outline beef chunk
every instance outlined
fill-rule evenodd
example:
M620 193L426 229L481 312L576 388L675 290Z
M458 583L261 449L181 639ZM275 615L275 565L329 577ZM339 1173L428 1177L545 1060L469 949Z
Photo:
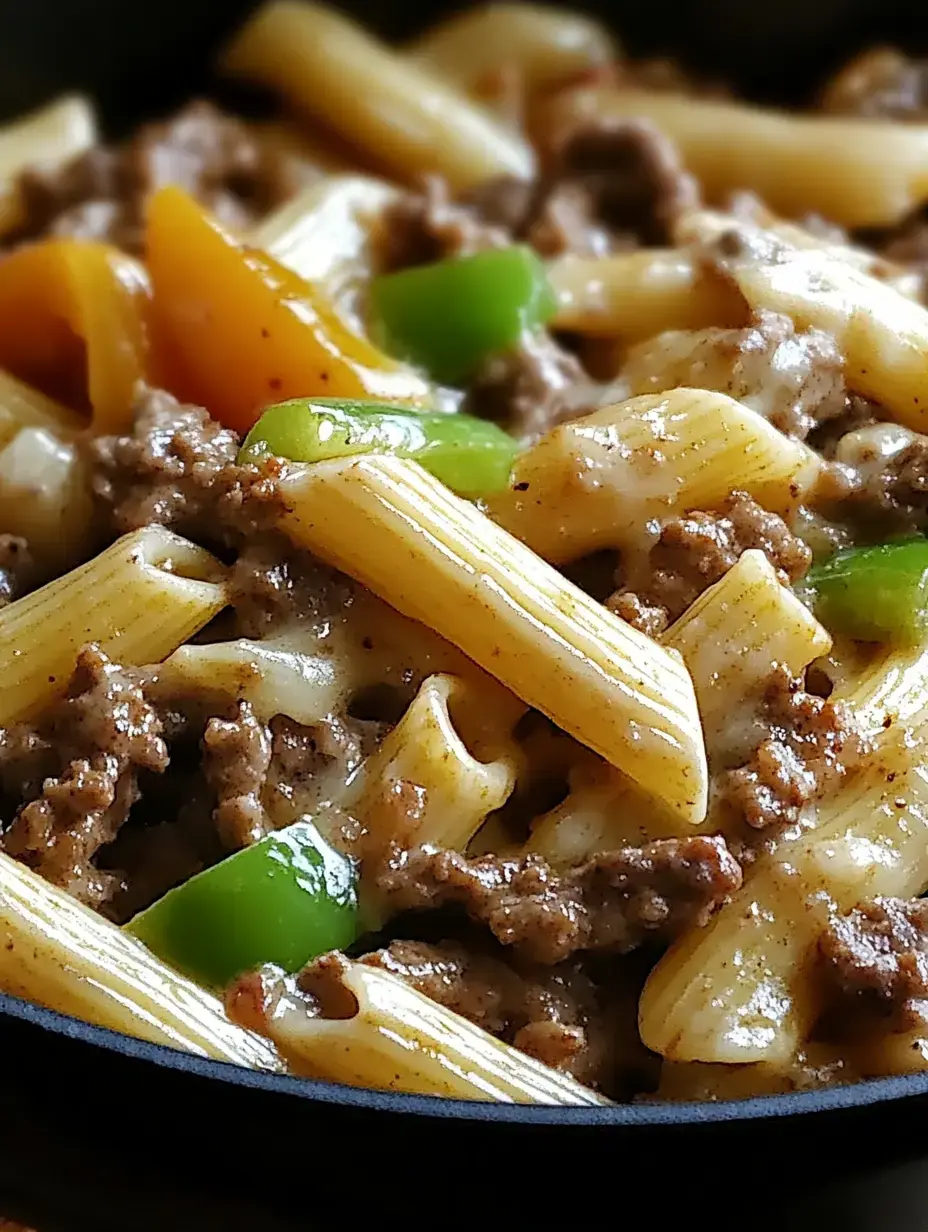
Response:
M163 525L202 542L218 544L273 525L279 505L275 479L281 465L271 458L261 467L236 465L239 437L211 418L203 408L182 404L163 390L143 389L136 400L133 429L130 434L97 438L90 446L94 466L93 489L117 534L155 523Z
M550 168L541 181L520 232L544 255L554 256L567 252L596 255L616 249L669 243L671 227L681 212L694 207L699 199L694 179L684 170L674 144L646 119L576 125L556 139Z
M499 225L484 217L480 196L453 202L446 183L439 175L424 176L419 190L406 193L395 203L386 207L377 222L374 235L379 267L387 272L473 253L487 248L504 247L512 241L506 224ZM490 192L485 190L483 199L489 209L498 209L507 191L517 195L526 188L520 181L493 182Z
M131 252L140 252L143 246L144 210L148 196L166 184L177 184L199 199L229 226L243 230L296 191L305 177L277 146L262 140L246 123L225 114L207 101L194 101L166 122L146 126L121 147L96 147L61 168L31 168L19 178L28 220L17 240L60 235L107 240Z
M683 612L707 588L722 578L746 550L758 549L764 552L786 583L802 577L811 562L811 553L804 543L792 533L780 517L764 510L746 493L736 492L723 503L718 513L695 512L667 520L662 526L660 536L649 557L649 577L633 591L622 589L607 600L607 606L652 636L658 634Z
M0 534L0 607L4 606L17 598L27 590L33 574L33 562L26 542L23 538L8 534Z
M0 743L6 756L17 749L30 766L22 780L24 784L42 759L47 770L56 762L58 770L44 779L40 794L21 806L2 839L3 849L85 902L97 905L117 889L118 880L98 870L92 861L101 847L112 841L138 797L138 771L161 772L168 765L160 718L146 700L137 681L93 646L81 650L66 698L50 712L39 728L20 734L4 731Z
M890 1018L894 1029L907 1030L928 1018L928 901L921 899L878 898L860 905L846 915L835 915L820 938L819 947L826 979L849 1004L876 1011Z
M489 855L471 859L458 853L425 847L393 852L376 875L378 885L392 909L426 909L449 903L459 903L472 919L487 926L501 944L512 946L532 961L554 965L581 951L628 952L649 938L669 938L687 926L705 923L713 911L740 885L742 871L721 838L698 837L686 840L669 839L598 855L574 870L559 875L537 854L510 859Z
M842 703L829 701L803 690L802 684L781 667L775 670L763 694L759 719L766 733L745 764L722 774L717 785L720 799L750 830L770 832L797 822L804 805L825 795L858 761L865 748L849 711Z
M465 409L474 414L497 421L525 444L533 442L559 423L577 417L595 408L595 393L593 384L586 376L578 360L545 333L526 333L515 350L488 358L476 376L469 391Z
M249 703L241 700L232 719L211 718L203 736L204 772L207 781L216 792L217 800L213 816L220 838L226 847L233 851L257 841L271 828L260 795L268 774L271 758L271 736L266 726L257 719Z
M504 956L476 951L457 942L430 943L400 940L360 960L401 977L423 994L547 1064L599 1089L611 1087L614 1060L614 1025L597 988L574 962L550 967L504 962Z

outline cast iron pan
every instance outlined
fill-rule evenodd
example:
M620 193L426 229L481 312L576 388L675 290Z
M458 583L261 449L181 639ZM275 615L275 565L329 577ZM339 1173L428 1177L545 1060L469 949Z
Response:
M44 1232L60 1228L151 1228L292 1229L339 1222L424 1220L454 1227L519 1214L518 1226L551 1226L560 1199L572 1203L572 1223L587 1223L597 1203L608 1209L610 1222L627 1223L641 1204L655 1229L679 1225L669 1212L683 1208L689 1224L723 1227L732 1213L751 1231L782 1220L786 1201L791 1223L811 1218L810 1194L824 1178L842 1181L917 1157L927 1143L928 1075L724 1105L641 1105L579 1110L480 1105L398 1096L259 1074L140 1042L0 995L0 1214L32 1221ZM69 87L91 91L100 102L109 128L116 132L209 86L209 56L253 5L246 0L161 0L147 5L123 0L0 0L0 116L14 115ZM808 95L822 75L854 50L879 39L919 49L928 44L928 25L916 0L783 0L768 7L745 0L620 0L582 6L606 15L635 53L670 53L736 82L752 97L793 102ZM355 0L344 6L388 35L407 35L448 7L398 0L387 8ZM858 1224L845 1209L842 1226L890 1227L890 1222Z

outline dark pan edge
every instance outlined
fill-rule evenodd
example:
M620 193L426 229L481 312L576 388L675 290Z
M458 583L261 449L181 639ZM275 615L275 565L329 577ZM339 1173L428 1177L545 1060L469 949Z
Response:
M664 1103L620 1104L599 1108L547 1107L485 1103L391 1093L252 1070L226 1062L201 1057L125 1035L34 1004L17 997L0 993L0 1016L10 1016L63 1037L161 1067L228 1084L348 1108L463 1121L527 1125L628 1126L677 1126L760 1120L847 1110L928 1094L928 1073L880 1078L830 1088L721 1103Z

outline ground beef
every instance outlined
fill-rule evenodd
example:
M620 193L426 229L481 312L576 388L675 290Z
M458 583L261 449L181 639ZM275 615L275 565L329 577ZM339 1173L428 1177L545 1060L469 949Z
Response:
M215 792L217 798L213 816L217 831L226 848L234 851L259 840L271 828L260 794L267 778L272 752L271 736L267 727L257 719L249 703L241 700L232 719L211 718L203 736L203 768L206 779Z
M136 679L92 646L81 650L67 695L28 735L3 732L0 744L6 754L18 747L34 770L41 752L47 772L54 761L58 768L42 781L41 793L21 805L2 839L3 849L85 902L97 905L116 890L116 879L98 870L92 861L101 847L112 841L138 797L138 771L162 772L168 759L159 716L146 700Z
M747 829L746 833L762 831L768 836L797 821L805 804L826 795L856 765L866 747L845 704L829 701L804 690L800 681L791 677L784 667L774 671L762 695L759 720L766 734L744 765L722 773L717 784L718 799Z
M539 1060L599 1089L611 1089L615 1061L614 1030L600 991L574 962L550 967L507 961L508 956L477 952L457 942L399 941L363 957L361 961L400 976L423 994Z
M19 597L28 589L34 568L32 559L25 539L9 534L0 534L0 608Z
M780 517L764 510L746 493L734 492L722 505L717 513L695 512L669 519L662 525L659 539L650 552L647 581L633 590L622 588L606 601L609 608L651 636L657 635L688 608L703 591L722 578L746 550L758 549L764 552L785 583L793 582L803 575L811 562L811 553L804 543L792 533Z
M826 981L841 994L845 1006L874 1011L890 1018L893 1030L905 1030L913 1028L928 1019L928 899L877 898L862 904L846 915L834 915L818 942Z
M684 169L674 144L646 119L586 123L555 136L548 171L541 177L519 233L547 257L569 252L592 256L640 245L661 245L669 242L671 229L678 215L699 203L695 181Z
M423 177L419 190L407 193L385 208L377 221L373 234L378 267L386 272L473 253L487 248L504 247L511 243L511 233L505 225L498 225L484 216L479 197L459 202L452 201L446 181L436 174ZM495 207L509 188L501 187L486 195L488 206ZM512 186L511 191L519 195L523 188L522 182L516 180L500 182Z
M511 859L488 855L471 859L459 853L426 847L393 852L375 874L378 887L393 910L426 909L450 903L461 904L470 918L488 927L502 945L515 947L526 959L545 964L558 964L580 951L628 952L650 938L666 939L691 926L703 924L740 884L742 871L720 837L657 840L642 847L604 853L566 873L558 874L539 856L533 854Z
M281 466L272 459L262 466L238 466L235 461L240 443L236 434L213 420L203 408L182 404L165 391L144 388L136 399L132 432L127 435L98 437L90 446L93 468L92 487L115 533L124 533L153 523L163 525L208 545L240 538L273 525L280 507L275 480Z
M242 636L258 638L269 636L274 630L303 621L315 621L336 616L350 606L356 588L348 578L323 566L310 554L296 549L281 535L270 533L248 539L234 564L231 575L232 603L236 613L238 631Z
M578 360L544 332L525 334L515 350L489 357L476 375L469 389L464 409L473 414L499 422L525 445L532 443L557 424L589 412L595 407L595 389Z
M713 389L727 394L759 413L785 434L802 441L819 426L847 413L849 398L844 379L844 359L832 336L817 330L797 331L789 317L762 310L746 328L667 332L630 350L619 376L631 395L658 393L677 387Z
M97 146L61 168L34 167L19 178L28 220L16 240L32 239L47 235L64 235L107 240L135 253L143 247L144 211L148 196L166 184L178 184L203 202L228 226L243 229L293 194L306 180L307 172L272 143L264 142L251 127L205 101L195 101L166 122L145 126L129 141L118 147Z
M928 523L928 438L902 426L862 416L859 426L848 420L850 430L836 437L818 442L827 460L811 500L826 515L843 520L851 527L856 540L882 541L902 533L923 531Z
M912 58L891 48L872 48L859 55L841 69L825 88L821 101L822 109L833 114L923 122L928 112L928 60Z

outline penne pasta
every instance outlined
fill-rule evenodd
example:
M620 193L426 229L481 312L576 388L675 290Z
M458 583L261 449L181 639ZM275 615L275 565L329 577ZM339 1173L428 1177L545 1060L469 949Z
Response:
M232 74L258 80L280 91L292 105L324 122L346 140L368 152L377 163L407 181L425 170L443 174L454 190L464 190L498 174L529 178L535 165L531 149L522 138L506 130L497 120L428 72L378 42L350 20L322 4L272 0L251 19L222 57L222 68Z
M90 100L78 95L68 95L0 129L0 237L13 231L24 223L24 205L16 177L28 168L47 167L63 164L90 149L97 140L97 122Z
M846 356L846 379L850 388L882 404L894 419L918 431L928 425L928 403L923 392L928 375L928 310L878 279L822 251L791 248L761 232L743 230L734 255L726 255L722 262L753 310L767 309L788 314L800 328L817 328L831 334Z
M713 274L709 266L684 249L643 249L639 251L593 258L566 255L548 265L548 276L558 304L554 323L558 328L594 336L615 337L629 343L640 342L668 330L699 329L712 326L736 326L746 322L746 309L742 297L727 281Z
M928 768L924 757L925 731L895 731L844 789L818 807L817 826L759 862L742 889L703 930L694 930L668 951L649 977L640 1004L640 1027L645 1044L670 1060L727 1063L753 1062L784 1063L800 1048L820 1011L820 993L815 976L816 939L833 911L847 911L865 897L916 895L928 884Z
M515 762L500 758L488 764L477 760L466 747L449 712L449 703L466 687L463 682L447 674L426 678L410 707L376 752L364 763L346 801L348 809L362 820L372 842L380 848L393 838L402 843L427 843L454 849L464 849L489 814L504 805L515 784ZM397 797L412 790L417 796L415 833L396 833Z
M610 1103L597 1093L493 1037L455 1013L436 1003L387 972L331 954L316 963L324 966L324 978L335 985L340 1003L350 1002L351 1014L331 1018L310 1016L306 1000L284 985L278 971L265 969L264 979L279 986L274 991L274 1008L267 1016L266 1031L283 1056L300 1072L339 1083L413 1094L439 1095L459 1099L536 1104L595 1106Z
M564 563L604 547L637 547L650 521L692 509L710 509L731 492L735 483L770 511L787 512L818 473L819 461L808 447L785 438L761 416L721 393L682 388L659 395L638 397L559 426L517 459L509 491L488 502L492 517L547 560Z
M0 699L0 723L5 725L30 717L55 696L63 693L81 647L95 642L107 653L131 665L158 662L202 627L229 601L224 569L208 552L159 527L151 526L125 536L88 563L0 610L0 660L5 684Z
M706 590L663 636L662 642L680 652L693 678L709 752L723 749L733 738L732 728L744 723L743 707L766 682L777 665L783 665L796 677L815 659L829 652L832 637L793 593L779 582L774 568L762 551L745 551L736 563L718 583Z
M847 227L889 227L920 206L928 194L928 126L921 124L895 124L841 117L788 115L736 103L710 101L660 92L604 86L562 92L538 109L532 126L543 142L577 121L614 122L632 118L647 118L677 143L688 169L698 177L708 200L718 201L731 191L749 187L772 209L789 217L814 212Z
M514 692L665 802L686 823L700 822L706 809L706 766L692 683L680 660L611 614L555 572L468 503L455 496L413 462L387 455L322 463L293 471L280 485L287 509L280 526L292 539L356 578L408 616L425 621Z
M408 49L411 59L469 92L476 90L487 76L504 67L514 66L520 74L523 88L529 93L588 70L607 65L617 58L618 50L612 37L600 23L566 9L533 4L492 3L455 15L429 31Z
M281 1072L285 1068L269 1042L230 1021L218 999L160 962L138 941L7 855L0 853L0 987L3 991L124 1034L252 1068Z

